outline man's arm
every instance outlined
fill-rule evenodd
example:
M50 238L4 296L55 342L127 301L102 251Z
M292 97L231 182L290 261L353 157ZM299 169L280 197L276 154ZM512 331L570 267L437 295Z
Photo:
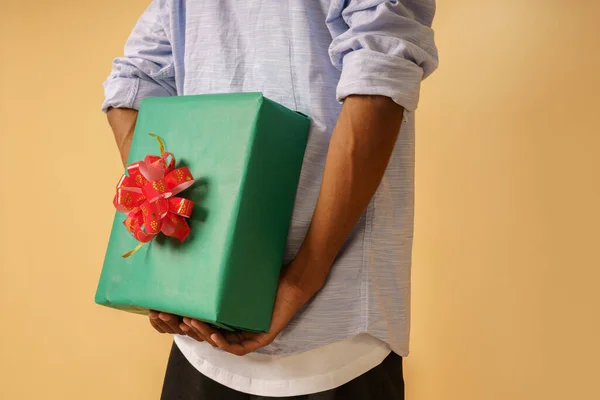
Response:
M138 111L133 109L125 108L110 108L107 112L107 116L109 124L113 132L115 140L119 150L123 165L125 166L129 153L135 127L137 119Z
M421 81L437 67L437 55L431 25L435 10L435 0L402 0L398 1L376 0L333 0L328 19L334 38L328 51L332 62L342 72L337 88L337 97L344 103L330 142L321 188L311 225L296 259L285 274L287 278L311 295L322 285L338 253L370 201L381 181L394 147L404 114L416 110Z
M285 273L286 278L299 287L308 296L312 296L324 283L329 270L341 248L369 203L380 183L389 161L399 132L403 116L403 108L387 97L357 95L346 98L332 136L327 157L319 196L310 227L295 260Z
M328 51L333 64L342 71L337 88L337 97L344 103L330 142L321 188L311 225L295 261L286 272L286 277L311 295L323 284L333 262L379 185L393 150L405 112L413 112L417 106L421 81L437 67L437 50L433 39L434 35L431 25L435 11L435 0L402 0L398 1L378 0L333 0L328 17L328 25L334 37Z
M137 110L142 100L151 97L177 95L173 67L172 48L167 36L164 24L165 18L165 2L161 0L153 0L138 20L125 45L123 56L119 57L114 60L110 75L104 84L105 98L102 108L106 113L124 164L127 159L137 117Z

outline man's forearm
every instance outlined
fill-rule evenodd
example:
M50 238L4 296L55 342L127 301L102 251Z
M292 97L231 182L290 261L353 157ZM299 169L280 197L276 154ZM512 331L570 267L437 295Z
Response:
M346 99L331 138L319 196L310 227L295 260L286 272L285 277L312 294L323 285L330 268L341 248L366 208L378 187L389 162L402 122L403 108L387 97L377 96L351 96Z
M124 166L126 164L137 119L138 111L133 109L123 108L110 108L107 114L108 120L113 132L121 157Z

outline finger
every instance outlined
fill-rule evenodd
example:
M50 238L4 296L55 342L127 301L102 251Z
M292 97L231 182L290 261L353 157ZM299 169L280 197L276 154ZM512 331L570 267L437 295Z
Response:
M156 326L158 327L164 332L162 333L173 334L172 330L165 322L158 318L151 320L155 327Z
M159 313L155 311L151 311L148 313L148 317L152 327L160 333L168 333L168 327L159 318Z
M162 334L166 333L163 328L159 326L155 320L151 318L149 318L150 323L153 328L157 331Z
M168 333L177 334L183 334L179 326L180 322L179 317L171 314L161 312L158 316L160 321L164 322L166 324L168 331Z
M221 332L221 334L226 341L231 344L237 343L237 344L241 343L246 340L245 333L242 331L235 331L233 332Z
M207 338L203 335L196 329L192 326L192 319L190 318L184 317L183 320L183 325L185 325L187 334L197 340L202 341L207 341Z
M217 331L213 329L208 325L199 321L191 319L191 327L197 332L204 337L206 341L212 345L213 347L217 347L216 343L211 339L211 335Z
M247 338L241 341L237 342L231 342L225 339L223 335L217 332L216 332L211 335L211 339L216 343L218 347L225 351L235 355L242 356L250 353L255 351L264 346L261 342L255 339L251 338Z
M230 342L225 339L222 334L218 333L214 333L211 338L220 349L227 352L235 355L242 356L248 353L247 349L242 345L242 342Z
M199 342L201 342L205 341L205 339L199 335L190 327L184 323L180 323L180 328L184 334Z

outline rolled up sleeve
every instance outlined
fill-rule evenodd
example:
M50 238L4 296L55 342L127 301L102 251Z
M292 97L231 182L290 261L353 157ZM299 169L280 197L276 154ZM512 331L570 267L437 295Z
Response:
M137 22L126 43L123 56L117 58L113 61L111 73L104 83L105 98L101 108L105 113L110 107L139 109L142 100L149 97L172 96L177 94L175 79L171 44L169 40L163 22L163 0L154 0L148 7Z
M340 17L330 15L328 20L332 25L330 29L334 36L329 49L329 55L334 66L341 70L341 76L337 88L337 97L340 102L349 95L380 95L388 97L408 111L414 111L418 104L421 82L438 67L438 55L431 26L435 12L435 0L398 0L394 1L374 0L352 0L342 2L338 9Z

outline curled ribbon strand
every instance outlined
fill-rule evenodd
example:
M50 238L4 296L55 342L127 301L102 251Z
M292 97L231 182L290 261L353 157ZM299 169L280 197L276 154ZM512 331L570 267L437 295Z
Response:
M149 242L160 232L168 236L176 238L183 242L191 231L185 219L190 217L194 203L187 199L175 196L191 186L194 182L194 178L187 167L175 168L175 158L173 154L165 151L163 139L154 134L149 134L158 140L161 156L149 155L141 161L135 162L127 166L127 174L122 176L117 185L115 198L113 202L116 209L120 212L127 214L124 224L126 228L140 243L132 250L121 257L126 258L130 256L140 249L143 244Z

